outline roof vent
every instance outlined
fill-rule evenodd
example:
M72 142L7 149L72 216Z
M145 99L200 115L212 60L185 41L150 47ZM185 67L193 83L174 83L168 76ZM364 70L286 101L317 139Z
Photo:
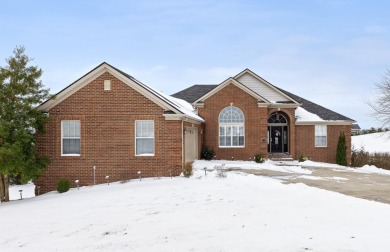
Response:
M107 90L111 90L111 81L109 80L104 80L104 90L109 91Z

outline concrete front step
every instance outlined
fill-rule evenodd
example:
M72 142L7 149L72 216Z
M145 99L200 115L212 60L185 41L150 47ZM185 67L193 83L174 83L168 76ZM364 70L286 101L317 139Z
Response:
M292 156L288 153L269 153L268 155L268 159L274 161L293 161L293 160Z

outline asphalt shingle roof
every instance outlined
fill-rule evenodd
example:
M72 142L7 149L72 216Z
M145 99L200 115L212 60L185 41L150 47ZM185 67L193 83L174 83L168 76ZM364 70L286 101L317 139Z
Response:
M172 96L176 98L182 99L190 103L192 103L194 102L201 97L212 90L213 89L219 85L212 84L208 84L202 85L197 84L174 94L170 96Z
M354 121L354 120L338 113L328 109L315 103L298 96L289 92L274 86L274 87L278 89L294 100L302 104L302 108L312 113L317 115L324 120L337 121ZM185 100L190 103L192 103L219 85L201 85L197 84L174 94L171 96Z

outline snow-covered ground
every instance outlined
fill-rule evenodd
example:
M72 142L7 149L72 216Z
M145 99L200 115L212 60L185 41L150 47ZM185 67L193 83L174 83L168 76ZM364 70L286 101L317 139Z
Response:
M355 149L359 150L363 147L365 151L367 151L371 153L378 152L390 152L390 131L386 131L388 132L376 133L362 135L352 136L352 145Z
M7 251L390 251L389 235L390 231L390 205L349 197L344 195L299 184L283 184L278 180L235 172L228 172L226 178L217 177L213 167L222 163L197 161L195 174L189 179L183 177L155 179L134 180L124 184L118 183L73 189L66 193L51 192L37 197L0 204L0 251ZM250 162L246 162L242 165L249 169L271 167L272 163L261 165ZM306 176L306 169L300 166L292 166L295 170ZM226 167L237 167L237 161L224 161ZM204 175L203 167L208 167L207 176Z

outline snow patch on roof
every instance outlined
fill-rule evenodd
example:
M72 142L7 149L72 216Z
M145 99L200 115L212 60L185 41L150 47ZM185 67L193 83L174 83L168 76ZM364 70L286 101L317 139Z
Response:
M177 98L175 98L169 95L165 94L164 93L153 88L149 87L152 90L162 97L167 100L177 109L189 118L194 119L198 121L205 122L203 118L202 118L196 114L195 110L191 104L184 100Z
M296 112L295 110L295 115L297 119L296 121L299 122L310 122L321 121L325 121L322 119L317 115L306 110L301 107L297 107Z

